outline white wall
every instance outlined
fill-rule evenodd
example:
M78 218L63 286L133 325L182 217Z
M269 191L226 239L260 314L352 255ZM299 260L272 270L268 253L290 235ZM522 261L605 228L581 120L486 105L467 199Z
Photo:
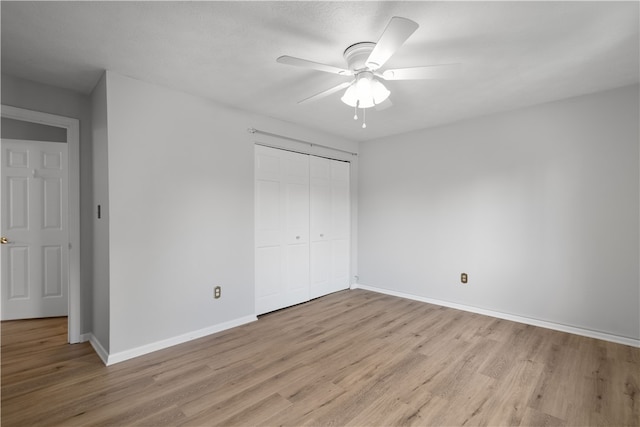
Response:
M92 331L92 256L92 188L91 103L88 96L72 91L3 74L1 78L1 102L6 105L78 119L80 124L80 264L80 290L81 307L80 334L86 334Z
M253 166L255 137L246 131L250 127L355 150L357 144L265 117L260 117L222 106L201 98L107 72L106 82L108 129L109 268L110 354L136 353L136 348L148 346L254 314L254 189ZM212 296L214 285L222 285L222 299L214 300Z
M404 293L635 339L640 339L639 224L639 86L627 87L360 144L359 275L362 284ZM469 285L459 284L461 272L469 273Z

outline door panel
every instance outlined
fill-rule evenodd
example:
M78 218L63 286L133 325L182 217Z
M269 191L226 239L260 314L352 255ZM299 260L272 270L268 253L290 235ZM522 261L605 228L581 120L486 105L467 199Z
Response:
M29 185L28 178L24 177L8 177L8 198L7 202L8 224L7 230L13 231L26 230L29 222L28 220L29 214L29 206L28 202L29 198Z
M260 271L260 275L256 274L256 291L258 298L262 298L279 294L282 290L282 283L283 285L281 262L282 258L280 246L265 247L258 248L256 254L256 271Z
M311 234L313 241L320 241L327 240L331 237L330 235L333 231L331 224L332 218L332 211L331 188L329 181L316 182L311 185Z
M255 204L256 208L255 219L255 230L256 248L266 247L270 245L280 245L281 224L280 205L280 184L278 181L256 180L255 187Z
M62 208L61 204L62 198L62 180L59 178L43 178L43 221L42 228L47 229L62 229Z
M66 316L68 312L68 277L69 247L67 206L68 200L67 144L62 143L2 140L2 236L8 238L8 243L2 245L2 320L58 316Z
M349 254L350 247L348 239L339 239L332 242L333 245L332 250L332 266L333 280L337 288L344 289L349 288L349 270L350 266L349 259L350 259Z
M331 246L331 242L325 241L316 241L311 244L311 280L312 288L319 288L328 286L330 278L331 266L331 257L332 251Z
M8 300L17 300L29 298L29 248L25 246L20 246L14 245L6 249L8 256L6 272L8 276ZM3 264L3 271L5 269Z
M334 234L334 238L349 239L350 231L350 194L349 163L333 161L331 165L332 169L332 221Z
M286 238L286 244L308 243L309 217L309 192L308 183L304 184L286 184L285 196L286 212L285 220Z
M285 270L287 272L286 283L286 292L292 292L299 293L306 298L305 301L308 300L307 294L308 296L309 256L309 249L308 244L296 244L292 245L287 245L287 254Z
M256 295L256 313L261 314L309 300L309 158L305 155L259 146L255 146L255 210L256 260L255 273Z
M311 274L310 297L314 298L328 293L331 286L331 244L330 240L332 232L331 219L331 160L312 156L310 162L311 175L310 179L311 199L310 227L311 251Z
M312 156L310 160L311 164L311 216L311 277L310 294L311 298L317 297L349 288L349 280L350 224L349 163Z
M61 297L63 288L62 279L63 281L62 262L62 246L45 246L43 249L43 275L44 279L43 288L43 297Z

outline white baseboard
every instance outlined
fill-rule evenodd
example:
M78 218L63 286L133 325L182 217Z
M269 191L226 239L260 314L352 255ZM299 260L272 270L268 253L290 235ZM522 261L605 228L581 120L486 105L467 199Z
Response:
M85 335L89 335L89 341L92 347L93 347L97 354L105 365L107 365L108 359L108 353L104 348L99 341L92 333L88 334L83 334Z
M636 339L577 327L510 314L475 307L436 299L419 296L401 292L360 284L353 284L350 289L361 289L422 302L461 310L526 324L569 333L631 346L640 348L640 339Z
M163 349L219 332L258 320L254 314L240 318L236 319L174 337L148 344L142 346L112 354L108 354L104 359L97 348L96 350L107 366ZM94 344L94 349L97 347Z
M92 337L92 333L84 333L86 334L81 334L79 338L79 343L83 343L89 341L90 341L91 337Z

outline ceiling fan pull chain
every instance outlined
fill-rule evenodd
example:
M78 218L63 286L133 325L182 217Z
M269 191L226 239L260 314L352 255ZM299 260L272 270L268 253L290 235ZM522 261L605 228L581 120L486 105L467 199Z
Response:
M363 122L362 127L363 129L366 128L366 109L363 109Z
M357 120L358 119L357 110L357 102L354 108L354 120Z

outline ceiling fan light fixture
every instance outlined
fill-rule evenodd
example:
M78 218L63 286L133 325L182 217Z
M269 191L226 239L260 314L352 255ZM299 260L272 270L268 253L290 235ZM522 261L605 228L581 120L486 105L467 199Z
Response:
M372 73L368 72L362 72L358 74L357 79L356 86L358 99L362 100L365 99L372 98L372 79L373 81Z
M358 107L362 109L370 108L374 106L375 106L374 98L371 96L367 96L369 97L359 98Z
M370 108L385 101L390 96L390 91L378 80L374 78L372 72L362 72L358 74L355 82L347 89L341 98L341 101L349 106L363 109Z
M373 98L375 105L380 104L386 100L390 96L390 91L379 81L373 78L372 84L372 88Z
M347 89L341 98L341 101L346 104L352 107L357 107L358 101L357 91L354 83L347 88Z

